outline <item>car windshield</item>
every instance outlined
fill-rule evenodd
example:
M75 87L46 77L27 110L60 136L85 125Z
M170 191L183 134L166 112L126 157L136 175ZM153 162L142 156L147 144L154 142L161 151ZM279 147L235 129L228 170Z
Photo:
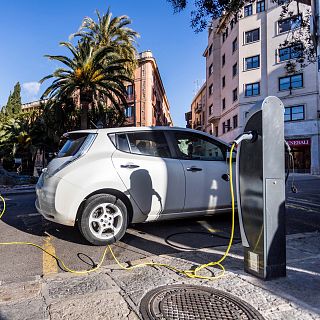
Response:
M57 156L58 158L65 157L74 156L79 150L88 136L88 133L75 133L73 134L68 134L65 138L64 136L64 141L65 141Z

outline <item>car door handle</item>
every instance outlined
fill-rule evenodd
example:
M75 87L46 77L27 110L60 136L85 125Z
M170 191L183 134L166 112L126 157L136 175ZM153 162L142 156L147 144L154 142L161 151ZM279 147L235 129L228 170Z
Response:
M122 168L127 168L132 169L140 167L138 166L140 165L130 164L127 164L119 166Z
M202 171L202 168L197 167L193 166L191 167L189 167L185 170L193 172Z

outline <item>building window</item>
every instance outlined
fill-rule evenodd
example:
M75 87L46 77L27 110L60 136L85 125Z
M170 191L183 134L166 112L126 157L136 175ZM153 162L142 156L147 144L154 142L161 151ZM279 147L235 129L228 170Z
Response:
M222 79L222 88L224 88L226 83L225 78L225 76L223 76Z
M234 116L233 117L233 127L234 129L238 127L238 116L236 115Z
M224 97L222 100L222 109L224 110L226 107L226 101Z
M303 49L302 45L295 45L288 47L279 49L279 62L286 61L286 60L295 59L303 57Z
M209 76L212 74L213 70L213 66L212 63L209 67L209 71L207 72L209 72Z
M237 49L238 45L237 38L235 38L232 44L232 52L234 53Z
M235 26L238 20L238 18L236 15L231 19L230 24L231 30L232 30L234 26Z
M285 107L284 122L292 121L304 120L304 107L303 105L299 105L297 106Z
M223 34L223 42L225 42L226 38L227 40L228 34L228 28L227 26Z
M237 88L233 90L233 102L234 102L238 99Z
M229 118L227 121L226 128L227 126L227 131L230 131L231 129L231 122Z
M133 94L133 85L128 85L126 88L127 94L128 96L132 96Z
M303 74L297 74L295 75L287 76L279 78L279 91L289 90L303 87Z
M248 4L250 5L244 6L244 17L251 16L252 14L252 4Z
M213 92L213 85L212 83L209 87L209 96L211 96Z
M231 126L230 124L231 120L229 119L225 122L224 121L222 125L222 129L223 133L225 133L231 130Z
M258 1L256 4L256 11L257 13L265 11L265 2L264 0L262 1Z
M211 104L209 107L209 115L213 114L212 113L212 109L213 105Z
M233 77L237 75L237 69L238 71L237 63L236 63L233 65L232 72Z
M295 16L291 17L278 21L278 32L279 34L282 33L302 27L301 26L301 24L302 20L300 15Z
M218 137L218 126L216 126L215 129L215 136Z
M209 57L212 53L213 45L210 45L209 50Z
M261 40L260 39L260 35L259 28L249 31L245 32L245 44L248 44L253 42Z
M133 106L129 106L125 108L124 113L126 118L132 117L133 115Z
M222 59L222 66L226 65L225 64L225 54L223 54Z
M260 67L260 57L258 54L257 56L253 56L251 57L245 58L245 70L248 70L258 68Z
M245 96L248 97L252 96L256 96L260 94L260 83L258 82L256 83L246 84L245 87Z

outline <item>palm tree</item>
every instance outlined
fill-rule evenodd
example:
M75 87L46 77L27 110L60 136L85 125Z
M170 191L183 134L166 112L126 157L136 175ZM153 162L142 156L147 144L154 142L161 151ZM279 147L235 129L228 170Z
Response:
M77 33L71 35L71 38L76 37L81 37L81 41L89 40L90 44L96 49L104 47L113 47L119 56L120 57L129 61L125 64L128 77L133 77L133 73L136 68L136 60L137 52L135 47L136 39L140 36L137 32L128 27L131 23L129 17L124 15L112 18L112 14L109 8L106 14L101 16L98 10L96 12L98 19L97 23L91 17L85 17Z
M126 89L123 82L131 82L131 80L126 74L125 64L129 59L120 59L115 48L108 46L104 46L97 49L93 47L88 39L84 39L75 48L71 43L65 42L59 43L70 51L72 58L60 55L58 56L46 55L49 59L58 61L64 64L68 68L60 68L49 75L40 80L41 83L50 78L55 78L51 85L47 88L42 97L43 99L48 98L57 102L64 101L68 98L79 96L81 111L81 129L86 129L88 126L88 110L90 104L101 99L111 101L115 108L123 113L121 105L127 106L126 97Z

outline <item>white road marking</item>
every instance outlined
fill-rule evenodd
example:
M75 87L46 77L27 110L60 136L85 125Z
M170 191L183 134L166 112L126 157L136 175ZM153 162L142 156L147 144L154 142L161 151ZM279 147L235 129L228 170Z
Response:
M320 207L320 204L313 203L307 200L295 198L288 198L288 201L291 202L299 203L308 205L318 207Z

